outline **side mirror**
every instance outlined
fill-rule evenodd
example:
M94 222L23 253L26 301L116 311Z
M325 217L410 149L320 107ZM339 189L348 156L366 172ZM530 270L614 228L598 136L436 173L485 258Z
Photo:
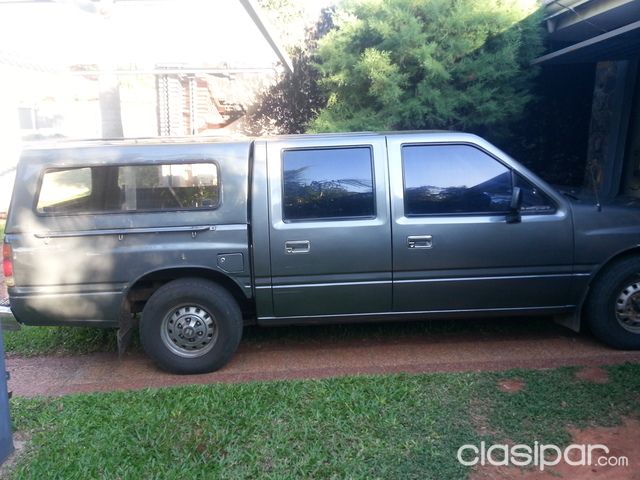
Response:
M509 212L506 216L506 223L517 223L521 221L520 211L522 203L522 191L520 187L514 187L510 204L510 208Z

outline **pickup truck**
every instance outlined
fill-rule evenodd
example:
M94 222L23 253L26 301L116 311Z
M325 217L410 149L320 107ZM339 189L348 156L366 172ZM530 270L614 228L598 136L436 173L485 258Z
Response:
M122 342L137 324L144 349L160 367L179 374L218 370L231 358L240 341L244 324L272 325L380 320L552 314L575 331L584 323L605 343L624 350L640 348L640 207L637 199L619 198L602 205L559 192L490 143L472 134L444 132L398 132L290 136L238 141L202 139L164 141L160 139L71 142L25 150L20 161L3 244L3 268L11 303L0 310L27 325L72 325L118 327Z

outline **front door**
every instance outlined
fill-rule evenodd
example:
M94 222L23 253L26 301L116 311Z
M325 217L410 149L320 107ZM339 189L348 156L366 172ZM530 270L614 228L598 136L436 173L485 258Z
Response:
M270 240L274 317L321 317L335 315L355 315L388 311L392 308L391 238L385 138L374 134L345 137L309 137L268 143L267 157L269 176L270 210Z
M394 311L460 312L489 310L522 311L532 309L564 307L569 296L572 276L572 227L570 213L565 201L547 188L543 190L531 174L500 154L493 146L464 143L435 143L428 135L422 143L416 137L389 136L388 144L393 203ZM523 193L523 203L520 222L508 223L507 218L514 186L520 187Z

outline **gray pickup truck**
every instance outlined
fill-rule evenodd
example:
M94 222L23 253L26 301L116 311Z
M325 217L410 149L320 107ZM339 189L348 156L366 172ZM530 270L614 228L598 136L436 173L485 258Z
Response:
M182 141L141 140L68 143L25 150L19 164L3 249L3 267L11 302L0 311L28 325L73 325L119 327L122 339L139 320L140 338L147 353L164 369L181 374L217 370L229 360L239 344L244 324L274 325L384 319L473 317L491 315L554 315L576 331L583 320L600 339L616 348L640 348L640 207L637 200L621 198L603 206L560 193L498 149L475 135L444 132L402 132L295 136L239 141L188 140Z

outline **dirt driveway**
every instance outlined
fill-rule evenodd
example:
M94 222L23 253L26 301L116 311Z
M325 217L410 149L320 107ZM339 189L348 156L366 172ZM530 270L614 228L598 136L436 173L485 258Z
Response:
M9 387L18 396L55 395L83 392L135 389L176 385L300 378L318 378L332 376L397 372L422 372L500 370L516 368L548 368L562 366L591 366L640 361L640 352L626 352L609 349L587 335L577 335L554 324L551 320L501 319L491 320L457 321L452 328L438 324L360 325L325 327L292 327L276 329L250 329L230 364L218 372L203 375L179 376L165 373L156 368L142 353L129 353L120 361L115 353L104 353L81 356L19 358L8 358L7 365L11 375Z

